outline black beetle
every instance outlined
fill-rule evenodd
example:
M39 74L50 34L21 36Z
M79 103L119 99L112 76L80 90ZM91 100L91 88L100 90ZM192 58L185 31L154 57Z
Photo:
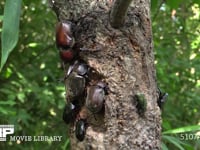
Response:
M76 137L79 141L83 141L86 133L86 120L84 119L80 119L76 122L75 133Z
M67 70L67 75L68 75L73 71L77 73L77 75L83 76L84 77L88 77L89 72L90 68L89 65L88 65L82 61L78 60L80 61L76 60L73 64L74 65L70 65L68 71Z
M74 100L75 99L79 99L79 97L82 97L85 93L86 81L88 78L89 70L90 70L88 65L85 63L79 61L75 61L74 64L69 67L66 78L65 79L66 85L67 85L66 89L67 95L67 99L69 99L72 103Z
M158 87L158 91L159 97L158 95L157 103L160 109L162 109L162 108L164 104L167 99L168 95L168 93L162 93L161 89L159 88Z
M78 75L74 72L70 73L65 80L65 84L67 85L66 90L66 96L69 101L72 102L76 99L80 99L78 98L83 96L85 92L86 80L85 78L79 75Z
M64 108L63 115L63 119L66 124L70 124L68 123L73 122L74 118L75 120L76 115L75 106L71 103L67 103Z
M90 86L87 90L86 105L86 106L91 112L96 113L100 112L102 109L104 103L105 95L107 94L108 88L107 84L106 84L103 82L99 82L95 85Z

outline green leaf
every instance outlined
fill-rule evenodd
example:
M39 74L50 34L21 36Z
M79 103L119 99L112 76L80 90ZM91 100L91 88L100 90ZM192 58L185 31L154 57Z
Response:
M16 104L17 103L12 100L7 100L9 101L0 101L0 105L11 105L12 106Z
M6 0L4 11L3 22L2 33L1 37L1 41L2 45L1 50L2 55L1 56L1 60L0 71L1 71L10 53L14 48L16 45L18 40L19 26L20 17L21 7L21 0Z
M200 130L200 125L196 125L192 126L188 126L174 129L166 131L162 133L163 135L166 134L174 134L186 132L195 131Z
M25 93L21 92L20 91L17 95L17 99L18 98L20 102L24 103L25 99Z
M69 147L70 142L68 138L62 147L62 150L66 150L67 148L68 147Z
M184 150L184 147L181 146L181 142L183 145L183 142L182 142L178 139L174 137L170 136L162 136L163 139L167 140L181 150Z
M32 119L31 118L31 117L26 110L22 109L18 111L18 117L27 127L29 123L27 122Z
M33 43L29 43L28 46L28 47L32 47L33 48L38 46L39 44L40 43L31 42Z
M161 149L164 150L168 150L167 146L165 146L167 145L162 142L161 145Z
M7 107L3 106L5 107L0 107L0 114L7 115L16 115L16 112L10 109L12 108L8 107Z

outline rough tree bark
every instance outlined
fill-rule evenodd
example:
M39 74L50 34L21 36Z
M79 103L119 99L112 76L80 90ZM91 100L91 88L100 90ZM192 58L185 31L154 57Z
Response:
M88 126L85 138L83 142L79 142L74 135L74 129L73 124L70 131L71 149L80 150L78 149L97 150L106 150L110 149L115 150L155 150L160 149L161 127L161 119L159 107L157 105L157 89L154 62L150 13L150 0L134 0L129 7L124 24L121 28L117 29L112 28L110 24L110 11L114 2L110 0L53 0L53 8L56 13L59 20L71 20L74 24L74 34L76 41L79 41L84 49L88 49L92 52L81 52L81 57L100 74L102 75L104 80L109 84L109 93L106 97L105 102L105 110L104 114L96 115L96 121L93 114L88 114ZM147 105L142 116L138 108L137 95L143 95Z

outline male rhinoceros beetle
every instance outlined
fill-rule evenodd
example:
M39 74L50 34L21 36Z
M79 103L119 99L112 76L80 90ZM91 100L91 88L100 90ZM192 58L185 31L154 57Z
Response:
M73 122L74 118L75 120L76 114L75 107L72 103L68 102L65 106L64 108L63 115L63 119L66 124L70 124L68 123Z
M86 81L84 77L78 75L74 72L72 72L65 80L65 84L67 85L66 90L66 95L67 101L68 99L71 103L72 102L80 97L82 97L84 94L86 83Z
M87 76L89 72L89 66L83 62L75 61L73 65L69 67L66 78L65 77L66 86L67 84L66 91L67 99L68 99L72 102L76 99L83 96L85 92L86 82Z
M76 137L79 141L83 141L86 133L86 120L84 119L79 119L76 123L75 129L75 133Z
M107 84L106 84L103 82L99 82L95 85L90 86L87 90L86 105L86 106L91 112L96 113L100 112L102 109L104 103L105 95L107 94L108 88Z
M89 74L90 69L89 65L88 65L82 61L80 61L76 60L73 64L74 65L70 65L68 70L67 75L68 75L73 71L77 73L77 75L83 76L84 77L88 77L88 72Z
M161 110L164 104L167 99L168 95L168 93L162 93L161 89L159 88L158 87L158 91L159 97L158 95L157 103Z

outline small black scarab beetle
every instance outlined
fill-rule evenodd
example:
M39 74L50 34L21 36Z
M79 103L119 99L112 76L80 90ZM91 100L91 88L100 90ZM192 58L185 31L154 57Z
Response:
M87 89L86 106L91 112L96 113L100 112L102 109L104 103L105 95L107 94L108 88L107 84L106 84L103 82L99 82L95 85L91 86Z
M76 137L79 141L83 141L86 133L86 120L84 119L80 119L76 122L75 133Z
M75 106L71 103L68 102L65 106L64 108L63 115L63 119L66 124L70 124L68 123L73 122L76 116Z
M158 95L157 103L161 110L164 104L167 99L168 95L168 93L162 93L161 89L159 88L158 87L158 91L159 97Z
M72 23L70 22L58 22L56 28L56 44L59 49L68 49L73 47L75 42L71 29Z

